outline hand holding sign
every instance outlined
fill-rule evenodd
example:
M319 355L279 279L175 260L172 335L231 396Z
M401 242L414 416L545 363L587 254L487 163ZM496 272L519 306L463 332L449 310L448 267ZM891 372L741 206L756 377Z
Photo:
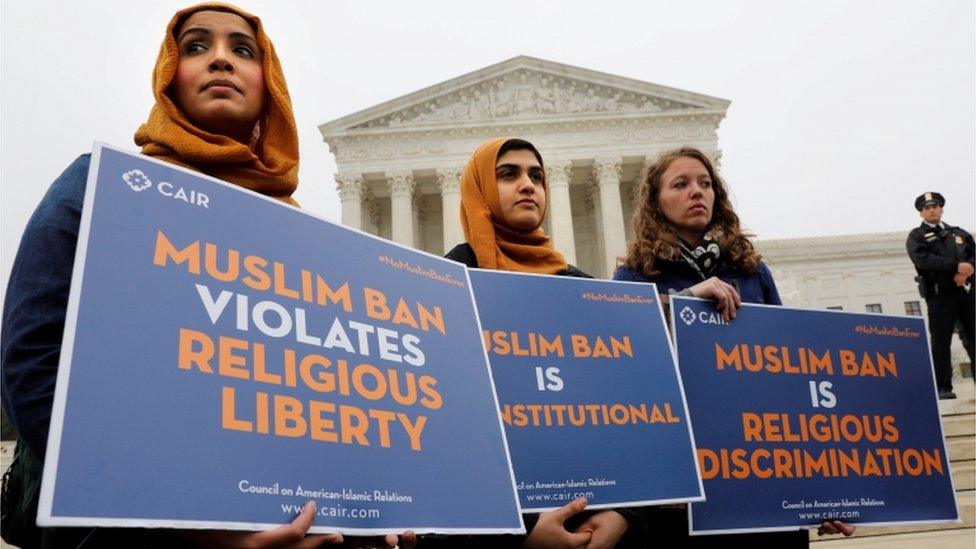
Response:
M591 532L570 533L565 528L564 523L578 513L583 511L588 503L585 497L576 499L562 507L542 514L526 541L522 544L521 549L532 549L585 548L590 541L592 536Z
M717 277L714 276L706 280L691 287L690 290L695 297L716 301L715 306L722 314L723 319L727 321L735 317L737 308L741 306L741 299L735 288Z

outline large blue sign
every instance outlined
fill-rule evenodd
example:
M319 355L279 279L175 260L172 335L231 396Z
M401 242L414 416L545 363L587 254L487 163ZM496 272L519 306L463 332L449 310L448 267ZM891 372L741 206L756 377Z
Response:
M732 322L724 322L710 302L674 296L671 310L678 357L692 420L707 501L691 505L692 532L710 533L805 528L829 519L859 524L906 523L956 520L958 515L937 403L925 325L922 318L752 305L743 305Z
M702 500L702 494L681 386L654 285L475 270L470 272L506 431L523 510L541 511L559 507L580 496L586 496L593 508Z
M300 210L201 175L137 155L97 145L92 158L70 298L38 519L45 526L89 525L261 529L291 521L308 500L318 502L313 532L516 532L523 531L512 474L466 271L456 264L330 223Z

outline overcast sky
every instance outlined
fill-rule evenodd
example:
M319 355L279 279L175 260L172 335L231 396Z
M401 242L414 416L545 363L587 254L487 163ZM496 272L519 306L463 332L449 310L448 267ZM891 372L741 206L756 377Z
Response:
M785 2L781 1L489 2L238 1L238 5L261 17L282 61L296 110L302 154L298 198L305 208L338 220L340 208L334 185L335 162L317 129L319 124L522 54L729 99L732 103L718 133L724 172L744 224L762 239L911 229L920 220L911 203L921 191L936 190L947 196L945 221L972 229L976 223L976 9L972 0ZM132 135L152 107L150 75L165 27L173 12L190 2L101 0L94 2L4 0L0 3L2 96L0 102L2 280L4 288L24 223L54 178L97 139L135 151Z

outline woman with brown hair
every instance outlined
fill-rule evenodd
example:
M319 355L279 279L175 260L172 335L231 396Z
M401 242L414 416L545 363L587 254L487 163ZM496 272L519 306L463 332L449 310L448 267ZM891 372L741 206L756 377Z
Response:
M738 217L732 208L725 185L714 169L709 158L697 149L686 147L662 153L646 172L640 183L633 220L635 233L621 267L615 273L614 280L654 282L662 293L676 293L715 300L726 319L733 317L741 301L780 305L781 301L770 272L741 228Z
M676 294L714 300L725 320L731 319L742 302L782 305L770 271L740 226L739 219L732 207L725 184L706 155L696 148L683 147L662 153L649 167L640 181L633 219L635 236L613 280L654 282L661 294ZM683 539L683 545L691 547L808 547L807 530L754 534L687 537L687 516L683 506L649 508L648 525L666 538ZM852 535L855 527L837 521L821 523L818 533Z
M0 343L4 383L3 408L19 434L10 480L20 483L16 492L6 476L4 480L4 538L23 547L131 547L193 545L212 547L312 547L343 542L341 535L305 536L315 517L314 503L309 502L294 521L270 532L170 531L111 528L35 528L37 494L46 447L73 263L90 160L87 154L76 159L52 185L26 226L8 284ZM177 11L168 24L153 73L152 86L155 103L146 122L136 132L135 141L143 154L200 172L290 204L298 183L298 139L288 89L274 48L257 17L229 4L207 3ZM383 540L369 540L374 544L412 546L415 539L411 533L398 539L394 534Z

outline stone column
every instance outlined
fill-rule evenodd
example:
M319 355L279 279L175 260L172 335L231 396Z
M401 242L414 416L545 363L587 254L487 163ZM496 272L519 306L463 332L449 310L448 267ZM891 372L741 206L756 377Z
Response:
M362 214L363 180L360 175L337 174L335 178L337 185L336 187L340 196L342 212L341 219L342 223L347 226L358 229L362 229Z
M437 169L437 180L441 191L442 201L443 231L443 253L447 253L455 246L463 242L464 238L460 220L460 205L461 201L460 186L460 180L464 168L452 167Z
M393 241L410 247L414 247L412 200L415 183L412 171L407 170L387 173L387 180L389 185L391 198L391 237Z
M607 277L611 277L616 267L617 259L626 253L626 240L622 206L620 192L620 175L622 160L618 157L605 157L596 159L594 163L594 176L599 187L600 205L600 214L603 233L603 243L605 271Z
M572 164L568 161L549 162L546 166L548 189L548 212L550 219L552 243L555 249L561 253L570 264L577 264L569 185L572 173Z
M425 250L425 241L423 231L423 226L426 219L426 212L423 201L423 195L419 192L414 192L412 199L412 220L413 246L418 249Z
M375 197L368 186L364 186L363 195L363 230L374 235L379 235L381 232L380 208Z
M595 277L599 278L606 277L604 259L605 251L603 225L601 211L601 204L599 187L595 181L591 179L586 183L586 206L588 211L592 212L593 226L593 259L594 265L588 272Z

